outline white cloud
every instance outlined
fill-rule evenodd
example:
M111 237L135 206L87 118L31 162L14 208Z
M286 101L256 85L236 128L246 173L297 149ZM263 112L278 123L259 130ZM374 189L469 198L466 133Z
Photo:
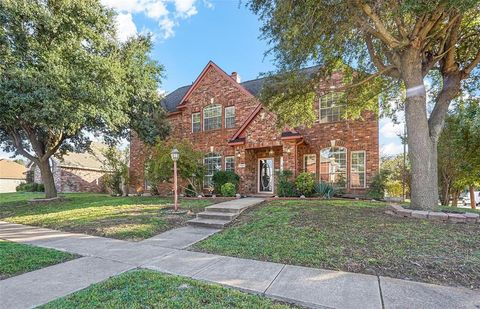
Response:
M165 39L174 36L174 28L179 25L179 21L190 18L198 13L196 4L199 0L101 0L104 5L115 10L121 15L123 15L124 21L130 23L124 27L128 29L122 29L122 24L119 23L118 30L120 32L119 37L125 38L126 34L130 35L133 28L132 27L133 19L131 18L127 20L126 16L132 16L132 14L143 14L157 23L161 31L159 37ZM204 0L203 5L209 9L213 9L213 5L206 0ZM158 31L149 31L154 33Z
M403 134L403 128L404 128L403 124L397 124L393 123L390 119L386 119L381 123L385 123L381 126L380 130L380 134L385 137L388 138L393 138L397 137L402 134Z
M121 13L116 16L117 31L117 35L118 39L122 42L124 42L129 38L136 35L137 33L137 29L135 24L133 21L132 15L129 13Z
M381 154L384 155L395 155L401 153L403 153L403 145L399 143L392 142L381 146Z

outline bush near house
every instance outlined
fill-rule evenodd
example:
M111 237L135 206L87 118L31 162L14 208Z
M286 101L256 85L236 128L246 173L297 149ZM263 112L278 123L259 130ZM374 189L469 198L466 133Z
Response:
M16 187L16 191L19 192L44 192L44 185L39 183L22 183Z
M334 187L330 184L323 181L320 181L316 183L314 188L315 194L315 196L328 199L333 197L336 191Z
M221 192L222 196L227 197L234 197L236 194L236 189L234 184L228 182L228 183L223 184L221 188Z
M279 197L293 197L298 195L296 190L294 181L293 180L293 172L289 170L285 170L277 173L277 193Z
M235 186L235 190L239 188L238 187L240 179L239 175L234 172L230 171L218 171L213 174L212 180L214 187L214 192L218 194L222 194L223 196L222 190L222 186L227 183L231 183Z
M295 181L295 186L298 192L299 193L304 196L310 196L314 193L315 185L315 179L314 175L308 172L301 172Z

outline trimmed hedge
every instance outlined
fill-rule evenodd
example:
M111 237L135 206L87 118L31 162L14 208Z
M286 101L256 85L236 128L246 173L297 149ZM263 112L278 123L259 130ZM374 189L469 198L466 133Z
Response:
M16 191L19 192L44 192L44 185L39 183L22 183L16 187Z

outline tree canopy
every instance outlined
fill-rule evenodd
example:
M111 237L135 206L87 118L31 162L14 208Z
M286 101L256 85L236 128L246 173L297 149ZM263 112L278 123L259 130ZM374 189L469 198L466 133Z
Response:
M148 56L153 46L149 36L137 36L122 44L116 40L116 32L113 11L102 6L99 0L5 0L0 2L0 144L5 151L14 151L39 165L46 188L47 197L57 196L49 166L49 158L53 155L60 155L66 151L80 151L88 148L92 135L101 135L109 141L128 136L130 129L134 129L143 140L153 142L157 136L164 136L169 130L164 120L165 112L159 108L158 87L164 68Z
M476 0L358 0L350 1L308 0L300 2L292 0L251 0L248 6L264 20L262 29L263 37L270 42L280 74L267 85L261 97L265 104L275 111L282 111L283 115L280 120L295 126L313 123L316 116L313 112L315 94L335 91L344 93L343 99L347 106L346 118L360 118L364 110L379 111L379 101L386 112L396 108L405 109L408 135L409 154L412 167L412 204L419 208L433 208L437 203L438 198L436 159L436 147L451 101L460 94L462 86L476 82L479 78L480 48L480 3ZM431 109L427 110L427 80L431 74L438 74L439 80L432 101ZM301 68L314 64L319 66L318 73L305 77ZM340 76L340 81L335 81L335 76Z

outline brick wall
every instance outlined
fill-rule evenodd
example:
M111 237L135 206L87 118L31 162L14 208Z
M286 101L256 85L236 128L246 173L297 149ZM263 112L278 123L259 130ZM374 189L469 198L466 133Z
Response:
M280 170L280 161L283 156L283 168L291 170L297 175L303 170L303 154L315 154L317 159L317 171L319 170L320 150L330 146L331 140L336 140L336 145L346 147L347 151L348 179L350 175L350 161L351 151L362 150L366 151L366 174L368 183L379 168L378 120L374 114L369 112L364 113L364 121L345 121L325 124L317 123L310 128L299 128L295 129L303 136L303 140L282 140L281 136L282 130L278 129L275 123L275 116L262 108L241 135L246 140L245 144L232 146L227 144L234 134L252 113L259 102L251 95L242 91L233 79L222 74L214 67L210 66L178 113L172 114L169 118L172 128L172 137L190 139L198 150L208 154L213 146L213 152L221 154L223 159L226 156L235 156L236 164L236 171L241 177L241 194L248 194L256 193L258 178L258 159L265 157L274 157L275 170ZM220 105L224 108L235 104L236 114L236 127L231 129L224 128L224 109L222 113L222 125L221 129L191 133L191 115L196 112L200 112L212 103ZM131 163L132 187L143 186L143 178L144 162L148 149L132 134L131 151ZM347 188L348 193L364 193L365 189L354 189ZM335 74L333 83L337 83L339 79ZM318 101L314 108L318 112ZM224 163L222 158L222 168Z

